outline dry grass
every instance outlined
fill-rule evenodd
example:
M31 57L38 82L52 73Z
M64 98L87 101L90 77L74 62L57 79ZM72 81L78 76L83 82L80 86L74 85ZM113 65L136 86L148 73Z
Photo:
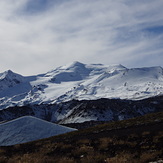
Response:
M160 122L153 125L145 125L138 127L132 127L130 125L133 124L133 120L131 120L131 124L129 125L129 119L126 123L130 126L129 128L122 128L122 123L125 127L125 120L124 122L116 122L115 124L111 123L111 127L115 126L117 128L120 123L121 129L115 129L111 130L108 128L109 124L107 124L88 129L66 134L59 136L43 140L10 147L0 147L0 163L139 163L145 163L157 160L162 159L163 153L163 133L162 129L163 127L163 123ZM135 123L139 123L139 121L134 119Z
M121 154L117 154L115 157L109 158L106 159L106 163L138 163L138 160L134 160L133 157L134 159L134 155L130 153L119 153Z

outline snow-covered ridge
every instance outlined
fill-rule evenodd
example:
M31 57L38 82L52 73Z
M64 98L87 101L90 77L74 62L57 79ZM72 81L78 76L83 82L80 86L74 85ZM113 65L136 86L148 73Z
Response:
M23 76L20 75L12 72L11 70L8 70L2 73L0 73L0 91L4 89L6 89L14 86L24 81L24 80Z
M0 124L0 146L5 146L23 143L40 139L46 138L57 135L73 131L77 130L72 128L62 126L57 124L51 123L37 118L29 116L25 116L5 123Z
M158 66L159 67L134 68L130 69L123 66L119 64L117 65L88 64L84 64L79 62L74 62L68 65L59 67L44 74L34 76L24 77L11 71L10 70L0 74L0 107L1 109L17 105L22 106L28 104L40 104L45 103L49 104L58 103L75 99L81 100L84 99L89 100L103 98L110 98L131 99L135 100L142 99L154 96L163 94L163 68Z

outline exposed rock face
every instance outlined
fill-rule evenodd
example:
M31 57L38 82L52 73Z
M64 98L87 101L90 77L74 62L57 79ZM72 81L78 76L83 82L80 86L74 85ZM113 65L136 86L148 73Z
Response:
M156 96L158 97L154 97L142 100L136 101L129 100L111 99L86 100L79 101L77 100L73 100L71 101L58 104L35 105L31 105L20 107L14 107L1 110L0 111L0 121L4 121L9 120L26 115L30 115L43 119L53 122L56 122L61 124L76 123L80 123L88 121L113 121L126 119L134 117L143 115L148 113L155 112L163 111L163 96Z

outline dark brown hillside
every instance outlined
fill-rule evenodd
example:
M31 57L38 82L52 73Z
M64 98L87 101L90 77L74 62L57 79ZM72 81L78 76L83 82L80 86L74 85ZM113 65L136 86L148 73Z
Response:
M163 112L155 113L133 119L116 122L109 123L86 129L46 139L15 146L7 147L0 147L0 162L19 163L72 163L110 163L144 163L152 161L163 160Z

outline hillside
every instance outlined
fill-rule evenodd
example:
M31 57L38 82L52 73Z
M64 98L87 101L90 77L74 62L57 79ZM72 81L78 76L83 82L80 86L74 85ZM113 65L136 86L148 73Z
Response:
M135 101L131 100L111 99L107 99L89 100L77 101L74 106L72 109L70 104L70 107L66 108L66 110L69 114L65 115L62 119L59 119L59 123L62 124L77 123L81 123L91 121L116 121L123 120L135 117L144 115L148 113L163 111L163 106L162 108L163 102L163 96L155 96L157 97L153 97L142 100ZM61 106L59 111L63 114L64 110L61 109Z
M115 121L127 119L135 117L144 115L148 113L157 112L163 111L163 96L157 96L149 98L135 101L131 100L111 99L84 100L78 101L80 100L74 100L57 104L50 104L30 105L19 107L12 107L1 110L0 111L0 121L6 121L14 119L23 116L29 115L55 123L64 124L90 122L95 121L93 122L106 121Z
M159 113L155 113L140 117L128 120L109 123L86 129L77 131L74 132L37 141L20 145L17 145L9 147L0 147L0 162L10 162L17 163L15 162L25 163L23 162L29 163L33 162L38 163L49 163L53 162L60 163L85 163L89 162L100 163L138 163L145 163L153 161L163 160L163 113L161 112Z

